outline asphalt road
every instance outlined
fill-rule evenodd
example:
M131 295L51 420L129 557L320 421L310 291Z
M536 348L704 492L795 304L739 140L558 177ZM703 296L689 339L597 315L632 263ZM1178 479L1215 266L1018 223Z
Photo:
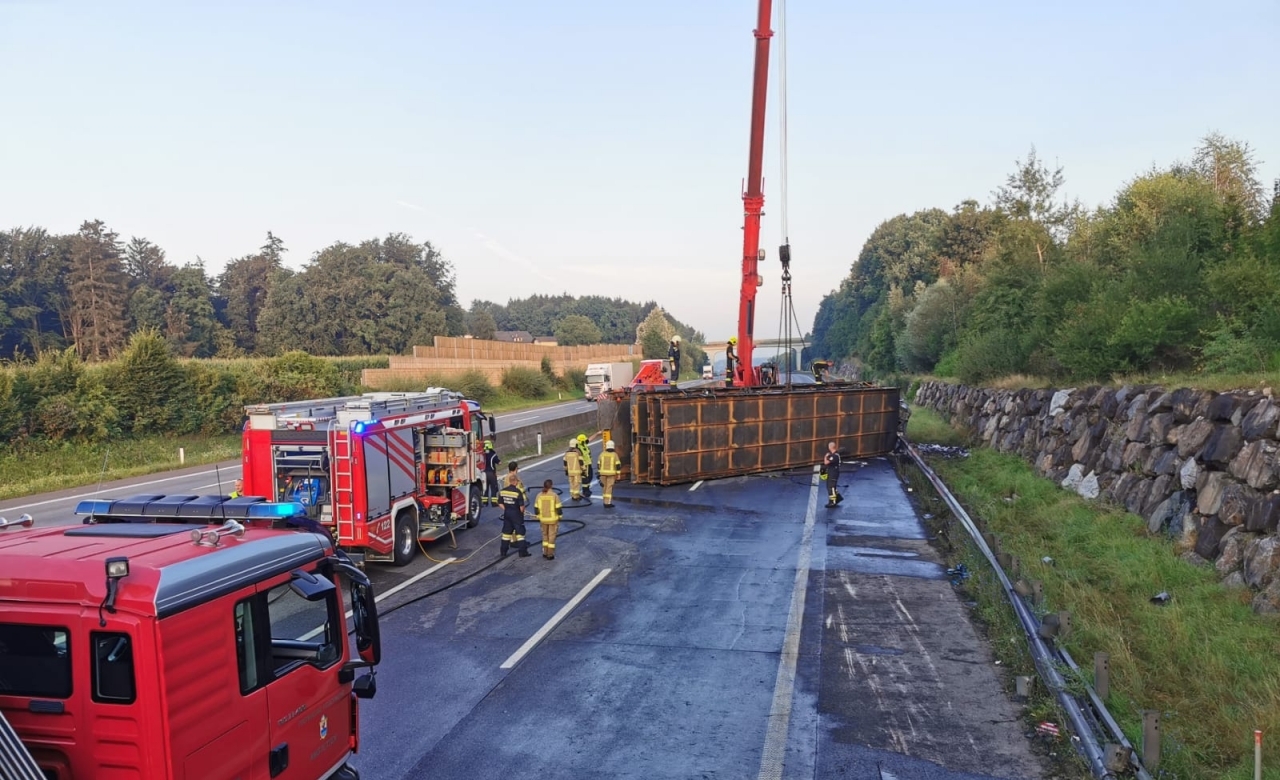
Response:
M361 747L355 763L365 777L393 780L468 778L913 778L940 780L1044 777L1044 772L1020 730L1017 711L1003 695L991 655L946 579L901 485L887 462L878 460L845 471L842 506L828 509L812 472L756 476L671 487L619 486L613 511L600 506L598 490L590 507L568 510L563 524L554 562L533 557L497 559L498 511L488 507L481 525L427 549L434 559L459 559L443 566L422 557L405 569L370 566L381 598L384 647L377 698L361 703ZM530 489L549 476L564 485L558 456L521 468Z
M82 500L90 498L116 498L150 492L158 495L226 493L230 491L234 480L240 475L241 464L238 459L224 462L104 483L100 489L94 485L12 499L0 506L0 515L12 519L23 513L30 513L36 520L38 526L53 526L80 523L80 518L74 515L75 506ZM587 401L574 401L540 408L495 415L500 430L526 426L595 409L595 404Z

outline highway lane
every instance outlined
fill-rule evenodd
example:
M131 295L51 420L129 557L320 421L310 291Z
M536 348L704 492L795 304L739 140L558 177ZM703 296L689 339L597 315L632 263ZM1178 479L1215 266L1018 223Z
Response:
M192 494L229 493L234 480L240 475L241 465L239 459L219 463L153 474L104 483L100 489L94 485L11 499L0 505L0 515L13 519L24 512L32 514L40 526L75 524L81 521L73 513L80 500L97 497L105 498L120 497L142 493L167 494ZM499 431L536 424L577 414L594 409L595 403L580 400L543 407L495 415Z
M497 511L490 509L481 525L458 536L458 550L431 550L467 560L443 568L382 602L384 647L377 698L363 703L361 749L355 765L367 776L396 780L527 777L745 778L894 776L938 780L1045 777L1019 730L1016 708L1004 697L991 655L949 584L889 463L877 459L844 475L846 503L827 511L813 473L763 475L666 488L625 485L617 490L615 510L593 505L565 513L586 526L562 535L555 562L538 557L496 559ZM521 467L530 489L549 476L564 487L557 457L547 464ZM380 584L400 579L404 570L371 569Z

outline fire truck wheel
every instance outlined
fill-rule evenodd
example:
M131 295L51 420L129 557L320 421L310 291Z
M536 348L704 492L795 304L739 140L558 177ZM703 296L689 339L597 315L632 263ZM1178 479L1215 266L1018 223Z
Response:
M402 511L397 517L395 528L394 566L406 566L412 561L418 551L417 530L413 513L409 511Z
M468 491L467 517L466 528L474 528L479 522L481 510L481 492L478 485L472 485Z

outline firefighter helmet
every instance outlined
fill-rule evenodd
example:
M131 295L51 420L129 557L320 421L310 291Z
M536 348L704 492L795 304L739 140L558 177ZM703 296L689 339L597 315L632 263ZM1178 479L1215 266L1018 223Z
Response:
M584 443L588 441L588 437L584 434L579 434L576 441Z
M605 443L605 449L608 451L614 451L615 447L615 443L611 440Z
M728 340L728 344L732 345L736 345L737 343L737 338L735 337L730 337Z
M491 451L494 449L494 445L492 441L486 440L484 444L484 449L487 451Z

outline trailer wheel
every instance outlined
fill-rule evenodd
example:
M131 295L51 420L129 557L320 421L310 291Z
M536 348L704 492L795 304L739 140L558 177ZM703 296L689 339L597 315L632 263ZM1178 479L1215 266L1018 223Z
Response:
M474 528L479 522L481 510L481 502L480 487L477 485L471 485L468 490L468 497L466 523L466 528Z
M413 513L409 511L403 511L397 516L395 529L394 565L401 567L408 565L416 555L418 546L417 529Z

